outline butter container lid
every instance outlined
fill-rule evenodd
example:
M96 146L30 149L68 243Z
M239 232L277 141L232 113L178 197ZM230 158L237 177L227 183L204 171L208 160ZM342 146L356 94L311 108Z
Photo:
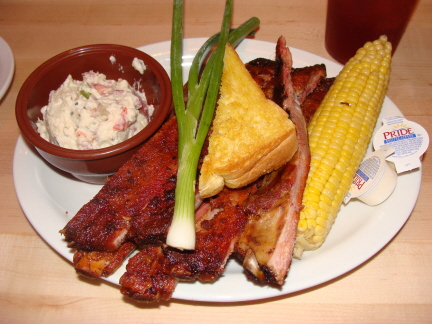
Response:
M366 156L355 175L353 182L349 191L344 200L344 204L348 203L351 199L356 198L367 204L372 206L380 204L388 198L392 193L397 183L397 175L395 171L393 163L385 161L387 157L395 153L394 147L385 144L384 146Z
M429 137L425 129L420 125L414 122L408 120L400 116L395 116L391 117L383 118L383 125L376 133L373 140L373 145L376 150L385 145L389 145L393 147L396 152L387 160L394 163L396 168L397 173L400 173L418 168L421 166L421 157L427 149L429 144Z

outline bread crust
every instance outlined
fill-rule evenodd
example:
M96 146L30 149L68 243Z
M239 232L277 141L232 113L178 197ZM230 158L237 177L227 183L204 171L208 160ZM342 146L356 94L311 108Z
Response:
M256 180L262 175L279 168L290 160L297 150L298 145L295 127L284 110L272 101L267 99L262 91L250 75L243 63L234 49L228 43L224 59L224 67L218 104L209 140L208 153L204 159L199 179L199 194L203 198L215 195L226 186L230 188L238 188L246 185Z

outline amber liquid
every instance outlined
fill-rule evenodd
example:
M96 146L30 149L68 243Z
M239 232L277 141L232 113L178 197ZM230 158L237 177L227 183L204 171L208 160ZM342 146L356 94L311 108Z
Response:
M340 63L344 64L355 54L358 49L363 46L366 42L376 40L382 35L387 35L388 39L392 44L393 54L401 39L418 0L328 0L327 17L325 40L326 48L329 54Z

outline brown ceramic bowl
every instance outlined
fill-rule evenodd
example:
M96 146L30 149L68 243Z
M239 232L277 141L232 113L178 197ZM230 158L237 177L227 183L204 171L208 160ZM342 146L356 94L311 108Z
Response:
M20 90L16 103L16 118L22 134L29 143L33 145L43 158L56 167L71 174L77 178L86 182L100 184L104 183L108 176L116 172L163 123L170 112L172 107L172 97L170 80L164 68L152 57L136 49L118 45L101 44L79 47L62 53L50 59L37 68L27 79ZM76 80L82 80L82 73L90 71L99 72L106 75L108 79L126 79L132 86L136 81L140 84L146 95L148 103L154 105L155 111L149 124L140 132L131 138L123 142L107 148L92 150L75 150L62 148L43 139L36 130L36 121L43 118L40 109L48 103L49 93L53 90L57 90L69 74ZM147 68L142 75L131 66L134 57L143 60ZM117 61L113 64L109 59L113 54Z

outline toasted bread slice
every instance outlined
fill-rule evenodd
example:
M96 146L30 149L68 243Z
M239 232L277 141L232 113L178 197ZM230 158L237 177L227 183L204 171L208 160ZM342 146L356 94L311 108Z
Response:
M284 110L272 101L267 99L262 91L250 75L237 53L229 43L225 51L223 72L220 91L220 96L209 140L208 154L204 158L199 179L199 193L202 198L213 196L218 193L225 185L230 188L239 188L252 182L264 174L279 168L290 160L298 148L295 127Z

